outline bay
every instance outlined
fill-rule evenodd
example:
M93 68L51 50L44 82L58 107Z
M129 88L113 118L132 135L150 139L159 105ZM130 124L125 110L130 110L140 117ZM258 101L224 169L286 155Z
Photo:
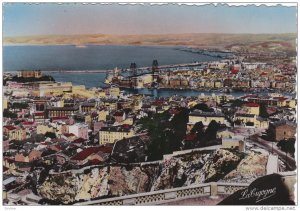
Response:
M42 46L35 45L31 46L3 46L3 65L4 71L11 71L39 69L43 71L72 70L105 70L112 69L116 67L121 68L130 68L130 63L135 62L138 67L151 66L154 59L157 59L160 65L189 63L219 60L221 59L217 57L182 50L178 47L139 46L127 46L105 45L88 45L84 46L64 45Z
M121 68L129 68L130 63L134 62L140 67L151 66L154 59L158 59L159 65L178 64L197 62L206 62L220 60L220 53L215 56L204 55L200 53L190 51L180 47L140 46L95 45L78 46L70 45L54 45L44 46L34 45L30 46L3 46L3 71L11 71L39 69L44 72L51 71L62 71L60 72L51 72L45 73L54 77L57 82L71 82L75 85L84 85L88 88L95 87L103 87L106 74L105 72L92 73L80 72L76 72L76 70L110 70L116 67ZM174 90L162 89L156 90L140 89L138 90L125 90L125 93L134 93L145 94L157 97L166 97L174 95L189 96L197 96L203 94L207 95L218 94L224 94L219 92L188 90ZM242 92L233 92L231 94L237 97L246 94ZM74 70L74 72L64 72L64 70Z

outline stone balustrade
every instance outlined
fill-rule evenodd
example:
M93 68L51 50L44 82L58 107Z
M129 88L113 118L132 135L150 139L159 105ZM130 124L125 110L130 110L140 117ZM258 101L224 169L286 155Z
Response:
M147 193L134 194L126 196L117 197L106 199L95 200L84 202L77 203L74 205L153 205L162 204L174 201L185 199L200 197L206 197L208 196L215 197L219 195L230 195L239 190L245 188L250 185L246 183L234 183L214 182L209 183L205 183L197 185L170 189L158 191L146 192ZM280 173L283 177L283 179L290 187L292 192L293 190L296 178L296 172L282 172Z
M90 201L86 202L76 203L76 205L149 205L160 204L173 201L197 197L208 196L215 196L219 194L231 194L240 189L244 188L248 186L248 184L226 183L205 183L199 185L169 189L167 190L156 191L144 193L130 195L126 196L116 197L108 199L103 199Z

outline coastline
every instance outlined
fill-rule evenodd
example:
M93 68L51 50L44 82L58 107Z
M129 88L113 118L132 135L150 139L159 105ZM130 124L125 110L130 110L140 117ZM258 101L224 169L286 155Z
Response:
M130 45L96 44L89 44L82 47L78 47L72 44L61 44L49 45L33 44L34 45L25 44L9 45L11 44L4 46L6 52L10 52L9 49L16 51L20 50L16 47L20 47L23 51L27 51L26 47L29 47L29 51L37 50L39 51L43 51L47 50L47 47L58 47L52 50L60 53L61 48L67 47L65 48L71 51L78 52L78 55L83 54L81 55L89 54L90 51L104 52L106 46L110 52L118 51L117 47L124 48L131 50L135 48L141 51L145 51L156 52L152 53L154 57L162 51L171 51L182 52L184 55L184 59L179 63L173 63L173 60L168 60L166 55L165 60L161 66L161 67L168 66L177 66L190 64L194 64L195 61L202 63L206 61L214 62L219 61L223 59L229 59L226 55L222 57L219 56L218 53L213 50L200 50L204 52L199 52L199 48L194 50L190 48L184 46L178 45L174 46L168 45L169 46L161 45ZM88 65L85 67L81 65L80 67L74 66L74 65L67 68L63 67L59 67L59 62L56 69L52 67L48 69L43 68L42 66L38 68L46 72L66 72L64 73L73 72L84 72L88 73L99 72L106 72L111 70L117 66L121 68L127 68L123 65L107 66L104 61L105 66L99 62L98 66L91 67ZM20 70L20 68L16 69L9 68L5 68L6 66L3 67L3 72L15 72ZM144 69L150 67L147 63L143 63L139 69ZM185 59L190 57L194 59ZM36 68L35 66L30 69ZM10 60L13 61L12 57ZM16 49L14 50L14 46ZM45 49L42 48L45 47Z
M176 50L181 50L175 48L186 48L202 50L206 50L219 52L228 53L233 53L231 52L224 52L219 49L218 51L215 47L216 46L205 46L185 45L171 45L165 44L167 45L151 44L129 44L109 43L82 43L78 44L74 43L48 43L44 44L36 43L5 43L4 41L3 46L3 47L16 46L63 46L73 46L75 47L79 45L90 46L126 46L131 47L129 46L142 47L155 47L160 48L158 47L167 48L173 48ZM190 52L193 53L195 52Z

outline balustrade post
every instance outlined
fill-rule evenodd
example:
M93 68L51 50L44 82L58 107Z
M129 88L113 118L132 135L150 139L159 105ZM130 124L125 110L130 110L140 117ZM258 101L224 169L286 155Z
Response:
M289 193L289 198L291 201L295 201L295 189L297 180L296 176L292 175L294 176L286 176L282 178L282 180Z
M218 198L218 187L216 182L211 182L210 185L210 197L213 198Z

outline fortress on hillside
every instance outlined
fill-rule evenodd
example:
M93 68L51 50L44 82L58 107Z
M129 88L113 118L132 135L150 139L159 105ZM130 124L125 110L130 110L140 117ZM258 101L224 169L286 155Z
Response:
M41 70L22 70L17 72L17 75L20 79L20 77L27 78L40 78L42 77L42 73Z

